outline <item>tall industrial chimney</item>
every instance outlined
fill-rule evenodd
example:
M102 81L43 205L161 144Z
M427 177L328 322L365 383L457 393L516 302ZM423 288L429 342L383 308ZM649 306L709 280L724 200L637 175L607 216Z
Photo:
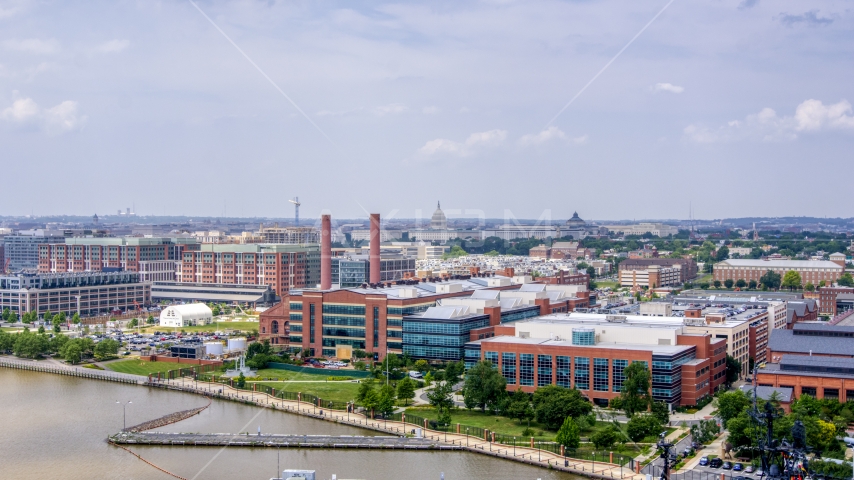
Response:
M381 238L380 231L380 214L370 214L370 246L369 257L370 283L378 283L381 281L380 268L380 242Z
M321 231L321 250L320 254L321 260L321 282L320 286L322 290L327 290L331 289L332 282L331 267L331 216L327 214L322 216Z

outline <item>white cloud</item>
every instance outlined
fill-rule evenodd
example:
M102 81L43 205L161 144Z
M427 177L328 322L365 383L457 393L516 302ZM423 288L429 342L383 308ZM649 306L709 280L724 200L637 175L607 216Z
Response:
M82 127L86 119L86 116L79 116L77 110L77 102L73 101L64 101L59 104L49 109L44 112L46 125L49 132L54 133L66 132L76 130Z
M16 123L26 123L35 119L39 115L40 110L37 104L30 98L15 100L11 106L4 109L2 116L4 120Z
M797 131L812 131L819 130L825 127L837 129L854 129L854 116L851 115L852 107L848 101L843 100L835 104L825 106L820 100L811 99L803 102L797 107L794 118L797 124Z
M40 40L42 39L23 39L25 40L10 39L2 42L2 46L5 50L43 55L57 53L60 48L59 43L54 39Z
M12 105L3 110L0 118L10 123L18 125L36 125L48 133L57 134L82 129L87 117L78 114L78 102L68 100L48 109L42 109L30 98L20 98L14 101Z
M816 132L824 130L847 130L854 131L854 118L851 104L845 99L835 104L825 105L820 100L810 99L798 105L793 116L779 116L772 108L765 108L755 114L748 115L744 120L733 120L717 129L713 129L691 124L682 131L691 140L701 143L721 142L748 139L761 139L765 141L795 140L801 132Z
M521 146L537 146L555 139L565 141L574 144L584 144L588 139L587 135L579 136L581 137L570 138L562 131L558 127L552 126L547 129L536 134L526 134L519 139L517 143Z
M463 157L473 155L481 148L498 146L504 143L508 133L506 130L494 129L489 131L473 133L463 142L459 142L448 139L435 139L427 142L419 150L420 155L429 156L439 154L448 154Z
M440 112L439 108L435 106L427 106L422 108L422 113L425 114L435 114Z
M680 86L674 85L670 83L658 83L650 88L655 92L667 92L679 94L683 92L684 88Z
M120 40L118 39L114 39L101 44L96 47L96 51L103 53L117 53L122 51L128 47L130 43L127 39Z
M409 110L407 106L403 104L397 103L388 104L388 105L373 107L372 111L375 115L380 116L399 114L408 112Z

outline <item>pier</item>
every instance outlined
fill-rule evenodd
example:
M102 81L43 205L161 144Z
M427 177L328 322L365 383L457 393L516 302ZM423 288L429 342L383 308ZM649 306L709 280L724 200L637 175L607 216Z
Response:
M189 433L137 432L121 432L108 438L113 443L123 445L157 445L180 446L195 446L279 448L368 449L425 450L463 450L463 446L446 444L435 439L400 436L359 436L311 435L251 434L214 433L207 434Z

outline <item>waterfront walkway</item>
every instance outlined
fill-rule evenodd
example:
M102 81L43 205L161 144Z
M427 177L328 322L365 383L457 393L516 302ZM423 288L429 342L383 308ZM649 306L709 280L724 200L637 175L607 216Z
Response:
M304 401L290 400L274 397L265 393L235 389L225 384L197 381L191 378L181 378L151 383L166 388L197 393L222 398L240 401L245 403L299 414L323 420L394 434L400 436L412 435L416 429L420 428L425 439L439 442L464 450L585 476L594 478L643 480L647 477L622 465L569 458L548 451L526 446L504 445L463 433L434 431L407 421L395 421L370 418L362 414L344 411L326 409Z
M189 377L166 380L150 379L134 375L63 365L56 362L42 362L0 356L0 367L49 373L175 390L245 403L267 408L276 409L324 420L402 436L411 436L418 427L422 430L424 438L464 450L599 479L618 479L645 480L645 476L624 465L569 458L546 450L535 448L532 440L530 446L508 445L493 442L488 434L483 438L459 432L441 432L427 429L427 425L416 425L406 421L405 414L402 421L374 419L359 413L319 408L314 404L306 401L284 399L271 396L265 393L235 389L225 384L197 381Z
M435 439L400 436L345 436L323 435L297 435L218 433L207 434L150 432L141 433L123 432L110 437L110 442L126 445L154 445L244 447L326 448L392 449L439 450L460 450L464 448L457 445L449 445Z

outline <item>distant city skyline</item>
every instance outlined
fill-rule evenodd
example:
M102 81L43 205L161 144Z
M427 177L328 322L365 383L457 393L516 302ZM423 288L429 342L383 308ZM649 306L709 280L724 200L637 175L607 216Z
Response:
M691 203L696 218L797 215L852 216L848 194L837 174L849 170L854 143L853 78L854 11L842 1L744 0L633 2L629 0L566 2L556 0L395 3L382 1L323 4L264 2L0 2L0 138L5 196L0 215L102 214L135 204L138 214L287 217L293 212L286 200L299 196L305 219L330 211L337 218L355 218L374 212L413 217L419 208L427 217L437 199L449 210L481 209L486 217L502 217L507 208L518 218L537 218L548 208L553 218L568 218L576 210L585 218L687 218Z

